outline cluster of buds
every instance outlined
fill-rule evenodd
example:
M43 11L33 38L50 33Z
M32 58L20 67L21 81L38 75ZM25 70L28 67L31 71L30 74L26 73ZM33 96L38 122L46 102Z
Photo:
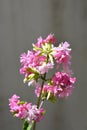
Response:
M31 122L37 122L41 120L43 118L44 110L42 107L42 103L44 100L48 100L52 102L55 102L57 98L60 98L67 97L71 94L74 87L74 82L75 84L76 78L74 77L72 77L72 72L70 68L71 62L71 50L70 45L68 42L60 43L58 47L55 47L56 40L53 34L49 34L46 38L46 39L41 38L43 37L38 38L37 42L35 44L31 44L33 45L33 48L30 52L29 49L27 53L25 53L21 54L20 59L21 66L20 73L25 75L24 82L24 83L27 82L29 87L30 85L35 86L35 93L38 99L38 101L37 105L33 105L30 103L25 102L21 102L19 99L19 96L15 95L12 96L9 100L10 103L9 104L11 110L10 110L15 116L25 120L29 121L30 124L34 124ZM50 71L51 71L51 69L55 69L55 71L50 77L49 72Z

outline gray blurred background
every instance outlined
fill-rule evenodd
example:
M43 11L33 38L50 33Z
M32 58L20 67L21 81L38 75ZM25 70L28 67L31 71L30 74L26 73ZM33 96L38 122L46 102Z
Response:
M57 104L47 103L43 106L46 108L47 112L45 116L44 120L37 124L37 130L87 130L87 0L0 0L0 130L22 130L22 121L16 118L13 118L12 114L9 111L8 103L8 99L15 93L21 96L21 100L26 100L30 102L36 103L36 97L34 96L34 92L33 88L27 86L27 84L23 84L23 80L24 76L21 76L19 72L20 67L19 58L21 53L26 52L32 48L32 43L37 41L36 40L40 35L44 38L50 33L54 33L58 43L63 41L67 41L71 44L72 52L72 67L74 74L77 78L77 81L75 85L75 88L72 95L68 99L64 99L58 100Z

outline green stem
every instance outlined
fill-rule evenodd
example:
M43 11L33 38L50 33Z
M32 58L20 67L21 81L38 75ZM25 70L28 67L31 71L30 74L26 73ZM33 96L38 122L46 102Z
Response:
M45 73L42 79L42 83L41 87L40 94L37 101L37 108L39 108L40 107L41 97L44 84L44 83L46 80L46 73ZM33 130L36 130L36 121L34 121L33 126ZM49 55L47 55L47 59L46 63L48 63Z
M37 101L37 107L38 109L40 105L42 92L44 84L46 77L46 72L44 75L44 80L42 82L40 93L40 94ZM36 121L34 121L33 126L33 130L36 130Z
M46 76L46 72L44 75L44 80L42 82L40 93L37 103L37 108L39 108L40 104L41 98L43 87L45 80Z
M33 130L36 130L36 121L34 121L33 126Z

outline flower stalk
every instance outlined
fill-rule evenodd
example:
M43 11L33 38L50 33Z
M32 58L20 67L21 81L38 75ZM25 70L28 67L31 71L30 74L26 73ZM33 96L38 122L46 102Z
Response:
M40 107L41 99L42 92L45 81L46 77L46 72L44 75L44 78L43 78L41 87L40 94L37 101L37 108L39 108ZM36 130L36 121L34 121L33 126L33 130Z

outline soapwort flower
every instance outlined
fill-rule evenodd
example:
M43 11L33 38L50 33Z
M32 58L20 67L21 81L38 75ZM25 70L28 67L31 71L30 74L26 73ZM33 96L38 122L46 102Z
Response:
M24 76L24 83L26 83L27 82L29 86L34 86L35 90L36 97L38 98L37 103L36 105L32 105L32 103L29 103L24 101L20 101L20 97L15 94L9 99L9 103L10 111L14 116L24 120L23 130L30 130L33 126L33 130L37 129L36 128L36 122L38 122L42 119L43 119L45 111L43 107L42 109L42 106L45 100L51 101L51 102L55 103L58 98L60 98L69 97L71 94L74 88L74 85L76 81L76 77L72 77L72 73L70 65L71 65L71 50L70 45L68 42L60 43L59 46L55 47L56 40L53 34L49 34L44 40L41 36L37 39L37 42L32 44L33 48L32 50L28 50L25 54L25 52L21 54L20 59L21 68L20 69L20 74L23 74ZM55 70L50 74L49 75L49 71L52 71L51 70Z

